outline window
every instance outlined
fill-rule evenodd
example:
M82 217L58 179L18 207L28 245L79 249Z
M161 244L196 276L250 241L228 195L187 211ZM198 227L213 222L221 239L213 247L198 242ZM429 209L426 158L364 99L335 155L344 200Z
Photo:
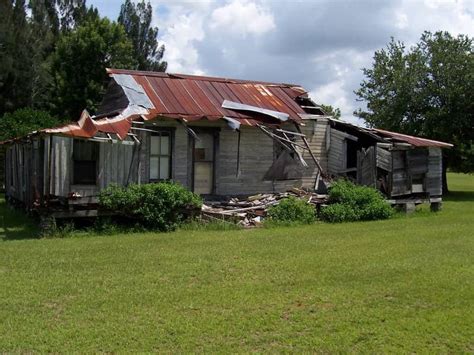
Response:
M167 180L171 178L171 136L170 132L162 131L161 132L153 133L150 138L150 180Z
M83 185L95 185L97 177L97 164L99 153L99 143L95 142L80 140L73 140L73 183Z

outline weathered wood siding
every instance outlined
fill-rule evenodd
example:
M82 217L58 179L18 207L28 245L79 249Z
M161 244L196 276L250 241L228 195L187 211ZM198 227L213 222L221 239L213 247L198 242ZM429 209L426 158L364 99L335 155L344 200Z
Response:
M324 172L326 172L328 168L328 150L327 133L330 128L327 119L321 119L314 120L305 120L305 125L301 129L302 133L305 134L308 142L312 151L318 160ZM306 188L314 188L316 177L318 173L318 169L309 152L305 150L303 153L303 157L309 166L303 170L302 186ZM301 145L304 142L299 141Z
M23 143L15 143L10 145L6 148L5 163L6 167L5 172L5 192L7 197L12 198L23 203L28 209L32 207L36 199L41 197L42 190L41 183L42 177L41 168L40 143L38 139L32 141Z
M433 148L429 148L428 161L428 171L426 175L426 189L428 193L432 196L442 196L442 153L441 148L431 147Z
M428 149L424 148L418 148L414 149L407 150L407 166L409 171L412 176L427 173L428 169Z
M408 171L407 167L406 156L406 150L392 150L392 178L391 185L392 187L391 196L397 196L409 194L411 193L411 178Z
M270 192L274 190L273 181L264 181L264 175L273 163L273 141L257 128L241 126L240 157L240 168L238 172L237 169L238 133L226 127L222 127L219 137L219 150L217 158L216 183L216 193L220 195L228 195L251 194L261 192Z
M357 152L357 172L358 170L357 178L357 182L362 185L368 186L375 187L376 183L376 146L372 146L368 148Z
M73 143L73 138L57 136L51 136L50 139L51 148L50 155L51 162L49 167L47 167L47 171L49 171L49 194L57 196L67 197L70 191L70 188L72 176L72 165ZM45 155L49 153L45 149Z
M328 154L328 170L329 174L336 175L340 174L341 172L345 171L346 167L346 137L345 133L333 128L329 128L330 132L328 136L330 137L329 149Z
M102 189L113 183L121 185L125 185L138 181L137 167L134 163L138 161L139 147L136 145L128 145L117 143L99 143L98 181L100 189Z
M377 167L386 171L391 172L392 170L392 155L390 151L381 147L377 146L376 149L376 165Z

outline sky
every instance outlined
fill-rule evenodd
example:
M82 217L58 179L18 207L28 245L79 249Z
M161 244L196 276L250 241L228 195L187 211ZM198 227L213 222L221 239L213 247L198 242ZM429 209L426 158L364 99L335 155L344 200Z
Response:
M403 41L409 48L418 41L423 31L449 31L452 35L466 34L474 38L474 0L363 0L355 1L333 0L151 0L154 11L154 25L160 28L158 41L166 46L165 58L168 62L168 72L194 74L297 84L303 86L317 104L328 104L341 109L343 119L358 123L357 118L353 116L353 111L363 106L354 93L363 79L362 68L371 67L374 52L386 46L391 37ZM89 0L88 3L97 7L103 16L116 19L120 10L121 0Z

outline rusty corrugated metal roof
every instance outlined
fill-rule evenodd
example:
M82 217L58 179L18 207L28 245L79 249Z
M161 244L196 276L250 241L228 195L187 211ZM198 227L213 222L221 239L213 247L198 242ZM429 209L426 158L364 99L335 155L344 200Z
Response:
M84 110L79 121L54 128L43 129L40 132L64 135L81 138L93 138L98 132L103 133L115 134L122 140L126 138L132 125L132 121L140 117L139 115L128 115L125 117L121 115L111 118L105 117L98 120L92 119L87 111Z
M387 137L397 141L408 143L414 146L419 147L435 147L448 148L453 147L453 144L448 143L439 141L422 138L389 131L380 129L372 129L384 137Z
M254 125L258 123L276 123L271 118L261 115L222 108L222 103L226 100L284 113L288 114L290 119L295 122L301 122L300 114L305 114L304 109L294 100L298 97L308 95L302 87L291 84L281 84L233 79L186 75L113 69L106 69L112 78L116 75L129 75L142 87L154 106L147 118L164 117L183 119L187 121L193 121L205 118L212 121L223 118L224 116L236 119L247 125Z

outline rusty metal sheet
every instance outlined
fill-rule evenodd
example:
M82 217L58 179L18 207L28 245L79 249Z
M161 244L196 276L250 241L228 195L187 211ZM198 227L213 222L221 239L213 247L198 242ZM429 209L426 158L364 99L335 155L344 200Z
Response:
M422 138L403 134L385 130L379 129L372 129L376 132L385 137L391 138L398 141L408 143L414 146L419 147L435 147L448 148L453 147L453 144L448 143L439 141Z
M292 84L279 84L256 81L175 74L109 69L108 73L113 77L119 75L129 76L142 87L155 108L154 113L158 115L168 115L177 114L194 120L196 116L209 117L214 116L238 118L260 121L261 117L250 112L238 112L222 108L223 101L227 100L257 107L262 109L282 112L289 115L289 119L296 122L301 122L299 114L306 113L294 100L300 95L306 95L306 91L302 88Z

